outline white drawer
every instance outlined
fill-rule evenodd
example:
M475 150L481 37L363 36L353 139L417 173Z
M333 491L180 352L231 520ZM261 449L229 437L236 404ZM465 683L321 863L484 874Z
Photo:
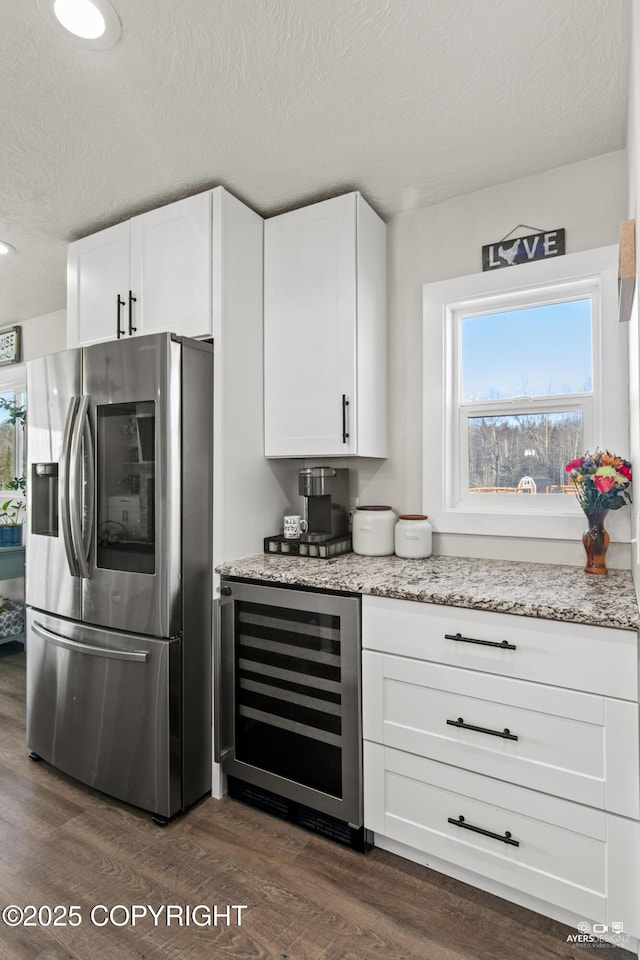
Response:
M633 906L640 895L636 872L625 865L628 851L637 847L638 823L590 808L365 741L364 748L365 797L364 816L366 828L427 854L448 862L597 922L624 919L626 932L637 936L638 919Z
M634 701L638 700L638 669L637 636L635 632L474 610L378 597L364 596L362 604L362 626L363 648L456 666Z
M640 817L640 756L638 704L428 662L363 651L363 737L398 749L634 818Z

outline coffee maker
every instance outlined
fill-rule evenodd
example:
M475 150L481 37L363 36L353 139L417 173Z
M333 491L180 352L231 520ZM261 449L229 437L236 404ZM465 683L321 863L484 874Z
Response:
M305 515L308 526L307 532L302 534L300 538L301 542L317 543L348 535L349 529L348 515L349 505L349 470L345 468L335 468L323 466L303 468L299 470L299 494L305 498Z

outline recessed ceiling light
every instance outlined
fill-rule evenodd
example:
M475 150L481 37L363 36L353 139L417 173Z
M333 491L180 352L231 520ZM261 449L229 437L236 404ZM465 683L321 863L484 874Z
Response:
M75 35L85 39L97 39L103 35L106 29L105 20L98 8L89 0L54 0L54 14L60 22L67 30Z
M98 49L105 49L115 44L119 38L121 31L121 24L115 11L107 0L37 0L38 7L42 16L52 28L68 37L70 32L77 43L89 48Z
M7 255L15 252L15 248L11 245L5 242L0 241L0 256Z

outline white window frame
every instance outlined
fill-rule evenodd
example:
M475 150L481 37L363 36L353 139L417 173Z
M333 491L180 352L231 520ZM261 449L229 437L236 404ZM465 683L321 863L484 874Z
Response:
M628 455L629 439L628 412L627 327L617 320L617 245L528 264L425 285L423 289L423 390L424 398L423 511L430 515L438 532L575 539L584 526L584 517L574 497L564 495L532 496L468 492L468 452L467 427L469 415L495 415L582 410L585 450L604 446L623 456ZM459 329L461 317L537 305L587 296L592 297L593 389L591 393L466 404L459 401ZM614 521L616 539L629 540L628 520Z
M0 394L11 393L22 394L26 401L26 386L24 370L24 365L20 364L15 371L0 371ZM15 432L14 441L14 465L20 464L23 460L26 442L25 430ZM0 497L3 503L10 499L25 499L25 495L19 490L0 489ZM17 476L20 471L16 471Z

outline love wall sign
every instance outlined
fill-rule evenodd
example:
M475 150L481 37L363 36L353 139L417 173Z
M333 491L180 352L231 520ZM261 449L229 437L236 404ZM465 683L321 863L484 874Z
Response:
M565 254L565 230L562 228L551 231L533 233L527 236L510 239L487 245L482 247L482 260L483 272L533 261L553 258Z

